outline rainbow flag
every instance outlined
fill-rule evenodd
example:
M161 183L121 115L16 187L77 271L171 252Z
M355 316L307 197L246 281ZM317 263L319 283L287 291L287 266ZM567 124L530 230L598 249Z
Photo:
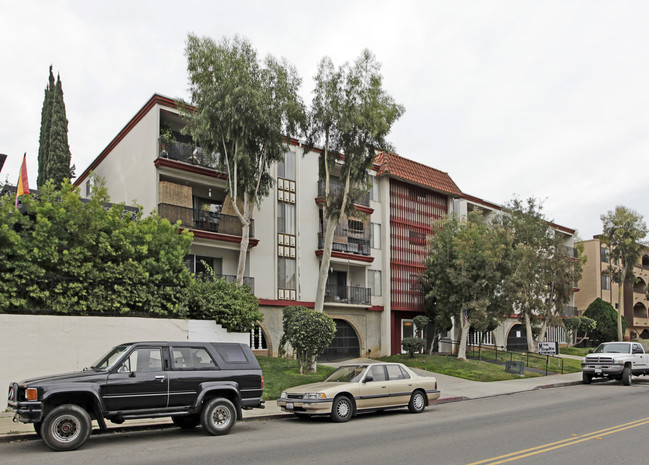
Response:
M28 181L26 162L26 154L25 152L22 164L18 181L17 188L15 203L16 208L18 205L18 200L21 195L28 194L30 193Z

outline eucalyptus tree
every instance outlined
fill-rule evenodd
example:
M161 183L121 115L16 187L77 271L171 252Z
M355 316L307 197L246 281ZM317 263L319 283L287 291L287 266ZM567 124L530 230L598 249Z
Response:
M573 249L577 251L576 258L569 248L564 245L564 239L542 212L542 205L536 198L530 198L524 201L515 198L504 206L504 214L500 215L498 221L506 228L510 230L513 236L513 260L511 285L509 291L514 309L521 319L525 328L529 352L537 352L538 342L544 340L549 327L562 316L565 305L569 302L573 292L574 284L581 276L583 261L579 248Z
M465 218L450 216L433 223L434 234L430 243L428 256L425 261L426 268L421 279L427 283L427 299L436 301L438 319L452 319L460 329L459 347L456 357L460 360L466 360L466 343L471 327L487 328L492 320L502 320L508 308L508 288L511 260L511 233L501 225L486 223L478 212L472 212Z
M368 171L372 166L377 150L390 148L385 139L395 121L404 113L404 107L396 103L383 89L379 63L367 48L352 65L345 63L336 70L330 58L326 57L321 60L315 80L314 96L308 118L309 127L305 153L318 143L322 148L320 159L320 178L325 187L323 213L323 254L321 259L315 303L315 310L323 312L325 291L335 229L336 225L347 215L355 212L354 203L370 188ZM339 176L342 185L342 189L332 189L333 176Z
M299 95L300 79L295 68L286 61L269 56L260 62L256 51L248 40L237 36L231 40L224 38L218 43L211 39L190 34L187 40L185 52L187 57L191 99L189 103L196 109L190 112L181 103L180 108L188 123L186 129L198 145L211 152L218 153L224 158L228 176L226 189L231 198L234 210L242 225L242 234L237 271L237 283L242 284L250 235L250 226L254 211L265 197L269 195L273 182L269 169L272 164L283 159L287 146L286 135L295 134L304 118L304 106Z
M601 236L601 241L608 246L610 255L608 271L614 280L619 283L618 287L617 334L618 340L623 340L623 333L622 316L624 309L623 288L625 283L634 283L633 267L638 260L645 246L641 242L646 236L648 231L642 215L623 206L616 206L615 210L600 216L603 226L603 232Z

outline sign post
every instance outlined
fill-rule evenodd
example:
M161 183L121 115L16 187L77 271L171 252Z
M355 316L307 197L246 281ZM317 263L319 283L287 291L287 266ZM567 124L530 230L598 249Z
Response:
M550 355L555 356L559 354L559 345L557 341L553 342L546 341L542 342L539 342L538 347L538 351L539 355L546 355L546 377L548 372L549 357Z

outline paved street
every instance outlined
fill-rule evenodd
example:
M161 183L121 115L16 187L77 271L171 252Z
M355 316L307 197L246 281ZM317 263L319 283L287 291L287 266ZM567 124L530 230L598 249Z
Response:
M172 428L116 434L94 435L82 449L66 453L54 453L38 440L0 444L2 464L64 464L68 465L95 464L295 464L315 463L324 464L400 464L421 463L443 465L484 463L549 464L575 464L646 463L646 439L649 432L649 382L639 378L630 388L616 383L596 383L589 386L579 385L435 405L418 416L403 411L362 415L345 424L336 424L324 419L302 421L292 418L245 421L238 424L229 436L221 437L206 436L200 428L187 432Z

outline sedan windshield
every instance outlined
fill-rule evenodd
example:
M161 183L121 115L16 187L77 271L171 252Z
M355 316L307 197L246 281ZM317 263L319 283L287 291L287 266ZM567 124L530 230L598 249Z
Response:
M357 366L344 366L340 367L336 370L323 381L327 382L355 382L359 381L366 368L366 365L361 365Z
M120 357L130 346L126 345L116 346L109 352L92 365L91 368L95 369L102 370L108 369L113 366Z
M630 353L630 349L631 345L626 343L603 343L605 344L600 344L594 352L595 353Z

